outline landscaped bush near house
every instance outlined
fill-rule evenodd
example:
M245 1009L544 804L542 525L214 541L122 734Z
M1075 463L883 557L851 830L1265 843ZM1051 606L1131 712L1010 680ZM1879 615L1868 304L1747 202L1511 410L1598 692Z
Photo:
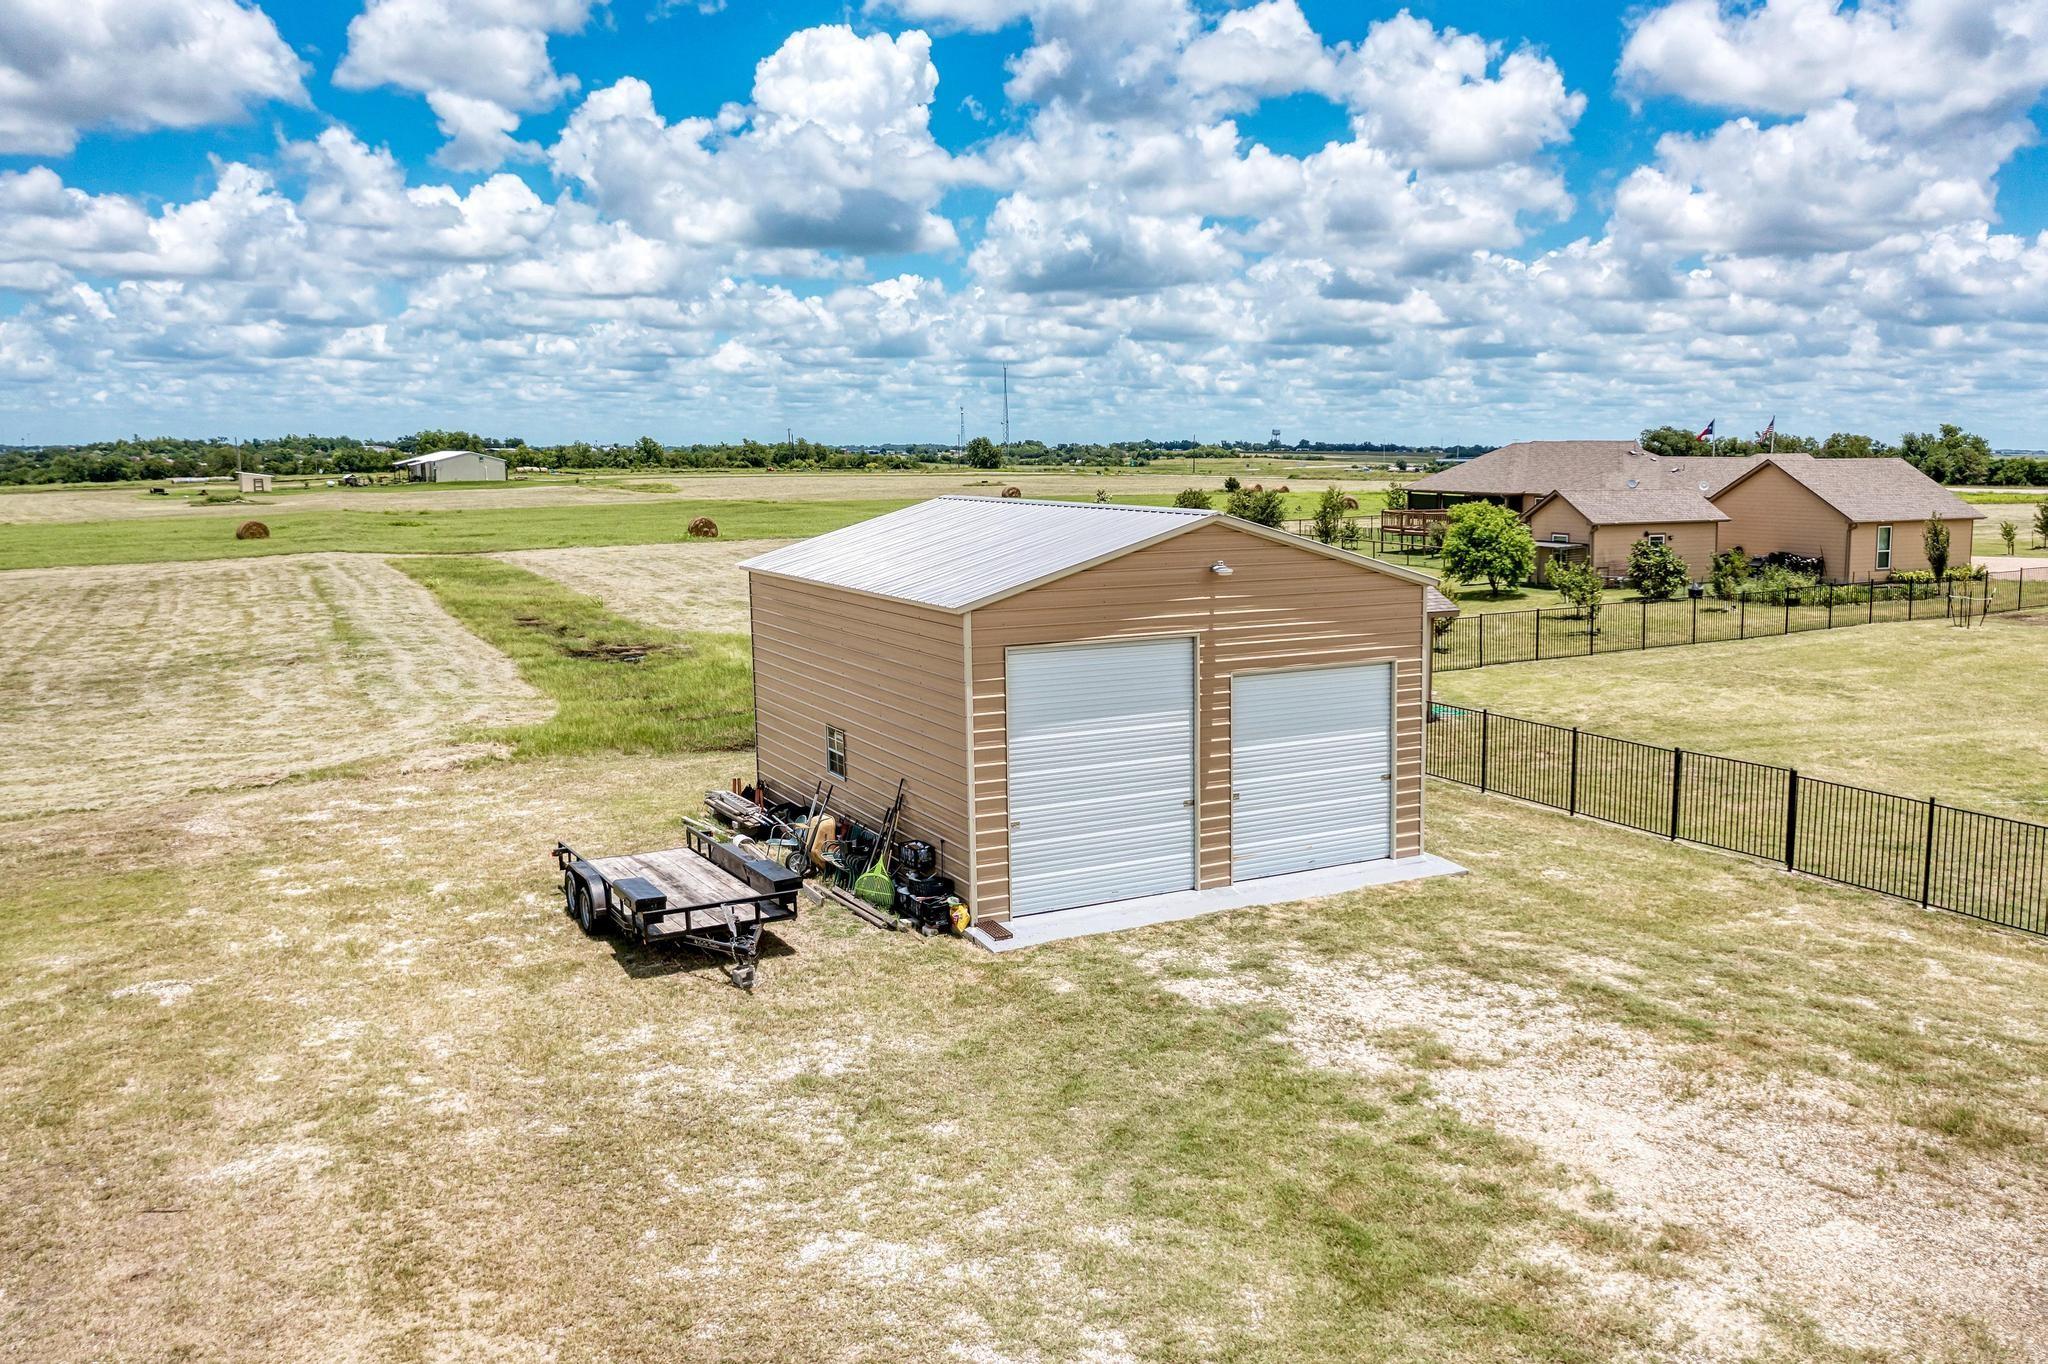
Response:
M1984 580L1988 575L1988 571L1982 564L1966 564L1950 565L1941 573L1944 582L1967 582Z
M1213 506L1211 495L1205 490L1197 488L1186 488L1175 494L1173 505L1178 508L1188 509L1211 510Z
M1946 524L1940 521L1929 519L1923 535L1923 546L1926 559L1936 576L1944 576L1949 565L1951 546L1950 533Z
M1630 554L1628 580L1640 597L1652 601L1668 600L1684 588L1690 579L1686 562L1666 544L1644 539L1633 544Z
M1824 561L1819 557L1781 551L1772 553L1752 562L1752 568L1781 568L1793 574L1807 577L1817 581L1823 576Z
M1807 601L1818 580L1811 574L1799 573L1775 564L1768 564L1753 572L1738 592L1741 599L1753 603L1781 605L1789 601L1795 604Z
M1550 584L1574 610L1575 615L1591 623L1596 621L1604 593L1604 583L1601 574L1586 563L1568 562L1552 562L1549 571Z
M1711 589L1715 597L1727 601L1739 599L1743 585L1749 576L1749 560L1739 546L1714 556L1710 574Z

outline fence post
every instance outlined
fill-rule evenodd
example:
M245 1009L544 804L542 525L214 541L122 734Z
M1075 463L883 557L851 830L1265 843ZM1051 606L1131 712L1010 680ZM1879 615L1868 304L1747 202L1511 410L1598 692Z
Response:
M1931 876L1937 804L1935 797L1929 797L1923 866L1923 875L1920 902L1923 907L1929 906L1931 895Z
M1738 596L1739 614L1739 639L1746 639L1746 596Z
M1481 725L1480 746L1479 789L1483 793L1488 790L1489 736L1489 710L1482 708L1480 715Z
M1874 623L1874 609L1876 581L1873 575L1867 582L1867 623Z
M1788 794L1785 836L1785 864L1788 871L1796 870L1796 841L1798 818L1799 774L1795 768L1788 771Z
M1478 638L1478 668L1486 667L1485 658L1485 633L1486 613L1479 613L1475 620Z
M1784 608L1784 627L1782 633L1786 635L1790 634L1790 623L1789 618L1792 603L1791 599L1794 594L1789 590L1785 593Z
M1826 606L1827 610L1826 623L1826 629L1833 630L1833 616L1835 593L1831 585L1827 589L1827 597Z
M1588 624L1588 657L1593 656L1596 651L1597 610L1588 606L1586 613Z
M1535 639L1535 661L1541 661L1542 657L1541 653L1543 608L1538 607L1535 611L1534 631Z
M1670 816L1670 839L1676 841L1679 837L1683 763L1684 750L1680 748L1673 748L1672 794Z
M1909 622L1913 620L1915 616L1916 593L1914 584L1909 582L1908 587Z
M1691 611L1691 643L1696 645L1698 641L1697 636L1697 625L1699 609L1699 597L1690 595Z
M1646 598L1641 604L1641 622L1639 628L1639 649L1647 649L1647 610L1648 602Z
M1571 732L1571 742L1568 805L1568 813L1575 815L1577 811L1577 800L1579 780L1580 729L1574 725Z

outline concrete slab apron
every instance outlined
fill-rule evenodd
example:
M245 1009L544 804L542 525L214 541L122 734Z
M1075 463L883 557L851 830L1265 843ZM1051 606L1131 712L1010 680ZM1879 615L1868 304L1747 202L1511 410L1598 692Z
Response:
M992 952L1010 952L1050 942L1188 919L1225 911L1279 905L1438 876L1465 874L1466 868L1438 856L1425 854L1411 858L1383 859L1249 880L1226 886L1164 894L1014 918L1006 923L1011 936L1008 940L990 938L981 927L970 928L966 937Z

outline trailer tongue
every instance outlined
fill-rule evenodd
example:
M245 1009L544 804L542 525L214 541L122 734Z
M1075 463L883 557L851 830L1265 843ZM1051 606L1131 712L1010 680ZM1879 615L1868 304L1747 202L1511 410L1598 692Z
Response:
M781 865L750 856L736 845L719 841L712 826L687 819L685 847L658 851L587 859L559 841L553 854L562 873L565 908L593 936L610 924L643 944L678 943L727 959L723 968L733 984L749 991L755 982L761 931L765 926L796 917L801 878Z

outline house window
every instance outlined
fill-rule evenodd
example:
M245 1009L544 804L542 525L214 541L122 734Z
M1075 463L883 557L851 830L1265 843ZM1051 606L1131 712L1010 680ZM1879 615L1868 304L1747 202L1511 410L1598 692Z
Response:
M847 776L846 737L843 729L828 727L826 734L826 753L828 774L842 779Z
M1569 533L1565 532L1553 532L1550 536L1551 542L1558 544L1570 544Z
M1661 547L1668 543L1668 537L1663 533L1649 533L1644 537L1650 544Z
M1889 526L1880 526L1877 530L1875 567L1879 570L1887 570L1891 569L1893 528Z

